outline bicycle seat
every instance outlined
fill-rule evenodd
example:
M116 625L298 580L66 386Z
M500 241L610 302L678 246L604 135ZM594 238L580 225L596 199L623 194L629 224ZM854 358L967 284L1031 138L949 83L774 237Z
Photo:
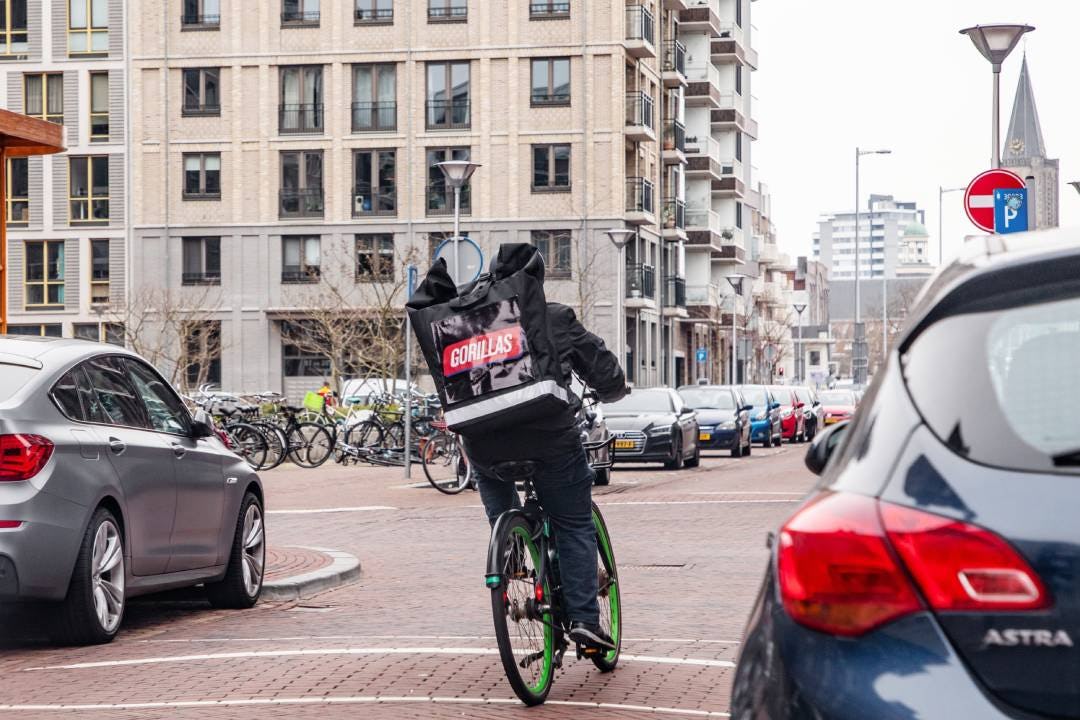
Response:
M221 406L216 410L219 414L227 418L231 418L232 417L240 412L239 408L232 406Z
M526 460L524 461L509 461L495 464L492 468L492 471L499 480L507 483L531 480L535 475L538 468L538 461Z
M304 408L292 405L283 405L284 410L290 413L297 413L301 412Z

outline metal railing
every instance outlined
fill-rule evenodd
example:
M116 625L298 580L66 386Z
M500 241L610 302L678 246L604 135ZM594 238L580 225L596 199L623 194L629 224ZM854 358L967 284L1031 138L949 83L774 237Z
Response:
M687 291L685 278L678 276L666 276L664 286L663 304L666 306L672 306L680 308L685 308L687 304Z
M468 100L428 100L427 105L427 129L468 129L470 125L470 105Z
M212 272L205 271L201 272L186 272L182 273L182 285L188 286L201 285L219 285L221 278L220 271Z
M686 152L686 135L685 126L680 121L672 119L667 119L664 124L663 145L663 150L677 150L681 152Z
M545 92L541 93L534 92L531 96L531 104L535 106L552 105L566 105L570 103L570 93L549 93Z
M320 10L309 11L297 10L288 10L281 13L281 20L283 24L317 24L320 20Z
M628 177L626 181L626 211L631 212L646 212L655 213L653 195L654 187L652 182L646 178L636 177Z
M468 11L467 6L461 7L449 7L445 6L439 7L429 5L428 10L428 18L429 22L463 22L467 20Z
M430 216L452 215L454 211L454 203L453 190L443 182L436 182L428 185L426 192L426 213ZM462 214L467 215L471 213L471 197L470 186L466 185L461 189L460 208Z
M654 32L655 26L653 14L645 6L635 5L626 8L626 39L633 41L644 41L650 44L654 44Z
M685 201L675 198L665 198L663 202L662 221L662 225L663 229L685 229L686 225L686 205Z
M192 27L204 27L208 28L220 26L220 14L208 14L184 13L181 17L181 22L183 26Z
M281 189L279 193L279 217L283 218L298 217L322 217L324 213L324 197L323 188L307 188Z
M317 283L321 276L321 271L320 266L314 265L308 265L303 267L293 266L287 266L283 268L281 275L281 283Z
M545 2L534 2L530 3L530 17L534 18L541 17L555 17L568 16L570 12L570 2L563 2L552 0Z
M355 186L353 190L352 211L352 217L379 216L396 216L396 189L393 185L374 188L370 183L363 183Z
M323 103L307 103L305 104L285 104L279 105L279 134L323 132L324 127L324 120Z
M626 101L626 126L642 126L653 128L653 119L654 101L650 95L642 91L627 92Z
M634 298L655 298L656 291L655 284L655 269L652 265L636 263L627 265L627 297Z
M685 76L686 74L686 48L679 40L666 40L664 44L663 61L662 68L664 72L677 72Z
M396 116L396 101L378 101L374 102L352 102L352 132L393 131L397 129Z
M354 12L354 20L358 23L392 23L394 16L394 12L392 7L390 8L356 8Z

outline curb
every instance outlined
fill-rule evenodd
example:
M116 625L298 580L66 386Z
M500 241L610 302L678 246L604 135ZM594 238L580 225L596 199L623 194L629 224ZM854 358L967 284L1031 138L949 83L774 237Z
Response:
M319 552L330 556L332 561L329 566L307 573L265 583L262 590L261 600L275 602L305 599L325 591L348 583L358 579L361 573L361 565L358 557L343 551L325 548L294 546L301 549Z

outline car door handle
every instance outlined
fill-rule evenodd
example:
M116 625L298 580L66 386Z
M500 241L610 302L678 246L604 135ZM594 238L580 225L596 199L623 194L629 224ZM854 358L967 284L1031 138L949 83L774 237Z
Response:
M109 437L108 443L111 451L115 454L120 455L126 450L126 444L122 441L114 437Z
M184 457L187 451L182 445L174 443L172 446L173 453L175 457L180 458Z

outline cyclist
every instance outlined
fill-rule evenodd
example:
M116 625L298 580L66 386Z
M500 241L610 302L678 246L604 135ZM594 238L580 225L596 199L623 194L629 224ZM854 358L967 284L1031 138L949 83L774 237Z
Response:
M570 639L580 645L607 650L616 648L613 641L599 626L596 536L591 513L591 489L596 475L588 462L576 424L578 405L535 422L511 426L497 434L473 435L463 434L466 452L476 472L476 481L489 522L493 524L501 514L521 502L514 484L499 481L489 469L503 462L528 460L537 462L534 486L541 504L547 512L554 526L566 611L571 624ZM570 307L550 301L547 305L547 319L568 381L571 369L605 401L614 402L627 394L624 374L615 355L606 348L602 339L586 330ZM544 456L537 458L538 448Z

